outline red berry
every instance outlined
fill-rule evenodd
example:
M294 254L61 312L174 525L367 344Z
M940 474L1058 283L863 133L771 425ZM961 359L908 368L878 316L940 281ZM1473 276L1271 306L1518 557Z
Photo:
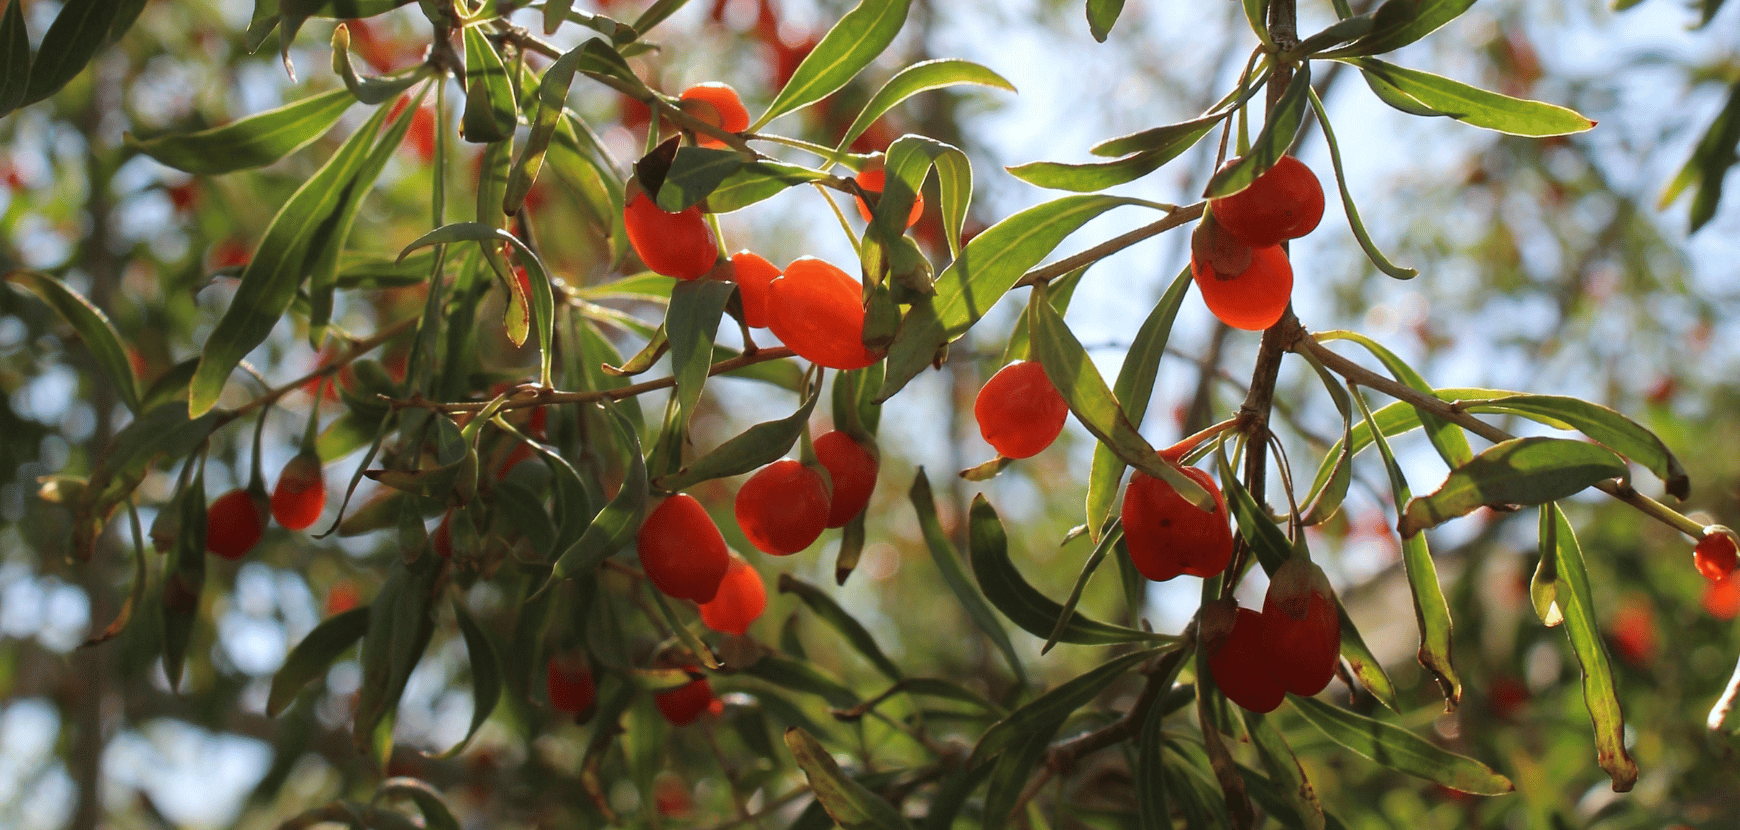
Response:
M747 250L742 250L732 255L730 259L743 306L745 325L754 328L767 328L770 322L769 299L771 282L781 276L781 271L766 259Z
M1729 533L1711 528L1707 530L1694 548L1694 563L1698 571L1707 579L1713 581L1720 581L1733 574L1740 565L1740 549L1737 549L1735 538Z
M303 530L315 523L323 510L327 495L323 478L322 464L318 455L312 452L303 452L294 457L282 470L273 491L270 504L273 518L282 526L291 530Z
M826 527L842 527L865 510L874 490L879 464L877 456L844 431L834 430L817 437L812 444L818 461L828 470L833 488Z
M355 608L360 602L362 598L360 592L354 583L347 579L341 579L333 584L329 590L326 600L325 612L329 617Z
M1192 467L1183 467L1183 473L1212 495L1215 508L1212 513L1201 510L1178 494L1170 484L1139 471L1133 473L1123 501L1122 520L1126 544L1133 564L1146 578L1155 581L1166 581L1183 574L1207 578L1220 573L1228 566L1232 553L1232 539L1226 506L1221 491L1207 473Z
M700 503L687 494L678 494L668 498L651 511L637 534L637 548L642 567L655 587L669 596L704 603L714 598L729 567L729 552L719 530Z
M1285 698L1286 690L1273 673L1275 651L1272 646L1270 621L1266 616L1250 609L1238 607L1230 629L1218 644L1209 644L1208 665L1215 684L1229 700L1250 711L1261 713L1273 711Z
M1245 330L1259 331L1269 328L1279 321L1290 300L1293 276L1288 255L1277 245L1252 249L1249 267L1235 273L1218 270L1193 252L1191 267L1192 276L1209 310L1226 325Z
M1608 629L1612 644L1624 659L1635 666L1644 666L1654 661L1659 641L1653 610L1645 601L1632 599L1612 616Z
M239 559L259 543L265 530L266 506L245 489L238 488L224 494L209 504L207 511L207 550L227 559Z
M761 468L741 486L735 500L735 515L742 531L759 550L774 555L790 555L805 549L817 539L825 528L830 508L830 495L821 475L796 460L784 459Z
M1287 691L1306 697L1323 691L1333 677L1339 660L1340 622L1331 587L1319 566L1298 558L1289 560L1274 574L1264 600L1262 615L1267 618L1274 657L1273 675Z
M714 599L700 605L700 618L707 627L718 632L739 635L745 634L748 628L764 612L767 601L766 587L759 573L742 558L733 556L726 574Z
M635 187L625 206L624 219L628 239L637 256L654 272L686 280L698 278L712 269L718 257L717 243L698 206L693 206L676 213L668 213L658 207L646 193Z
M999 370L981 389L975 401L974 412L981 435L1002 456L1015 459L1028 458L1046 449L1060 434L1069 411L1067 403L1047 376L1041 364L1034 361L1016 361Z
M1740 576L1731 576L1718 581L1707 583L1701 601L1702 608L1713 617L1723 620L1731 620L1740 615Z
M1319 224L1324 210L1324 194L1320 183L1308 166L1291 156L1283 156L1276 164L1245 188L1233 194L1210 200L1210 209L1229 233L1248 246L1261 249L1308 234Z
M803 257L791 262L782 276L772 281L768 292L769 326L774 335L800 356L822 366L842 370L863 368L877 362L881 355L868 349L862 342L865 315L860 282L835 266L813 257Z
M879 194L885 189L886 175L882 159L878 159L855 177L858 186L865 191ZM922 194L915 194L915 198L907 216L906 227L910 227L917 223L923 212L924 202ZM854 198L859 213L866 222L872 221L873 214L869 205L863 198Z
M546 676L548 696L552 706L558 711L579 714L591 709L597 700L594 679L584 655L560 655L551 657L548 663Z
M654 780L654 800L655 808L660 816L676 818L684 818L693 814L695 806L693 797L688 788L676 774L666 770L659 773Z
M731 133L740 133L749 127L749 116L737 92L729 85L719 82L707 82L690 87L679 96L682 109L689 114ZM725 147L725 142L703 133L696 133L697 144L704 147Z
M654 695L655 704L665 719L672 724L678 726L687 725L695 720L704 712L710 709L715 700L708 681L703 677L696 677L687 684Z

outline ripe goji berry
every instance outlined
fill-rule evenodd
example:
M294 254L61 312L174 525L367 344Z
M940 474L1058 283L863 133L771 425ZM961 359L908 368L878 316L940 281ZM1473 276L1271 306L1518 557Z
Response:
M1273 674L1274 652L1271 645L1270 621L1257 611L1235 606L1230 627L1222 623L1224 633L1217 642L1205 641L1210 672L1216 685L1229 700L1252 712L1267 713L1278 707L1285 697L1286 690ZM1231 600L1222 600L1203 606L1205 630L1210 613L1226 614L1225 607L1231 605Z
M1202 510L1180 496L1170 484L1139 471L1133 473L1123 501L1122 520L1126 545L1133 564L1144 577L1154 581L1166 581L1183 574L1207 578L1220 573L1228 566L1232 553L1232 539L1227 510L1220 489L1206 472L1185 466L1182 472L1211 495L1214 505L1212 512Z
M302 530L314 524L323 510L327 494L324 484L322 464L318 455L310 451L300 453L284 466L274 487L270 503L272 516L282 526L291 530Z
M766 259L747 250L741 250L730 257L734 279L738 287L742 303L745 325L754 328L767 328L770 320L769 299L771 283L781 276L781 271Z
M1191 267L1192 276L1208 308L1220 321L1234 328L1256 331L1264 330L1278 322L1288 306L1293 280L1291 265L1285 251L1277 245L1252 249L1249 265L1243 271L1233 272L1217 270L1193 252Z
M239 559L258 544L265 530L266 506L261 499L243 488L238 488L221 495L207 507L207 528L206 543L208 551L228 559Z
M647 194L635 187L625 206L624 223L629 242L636 254L649 269L660 274L686 280L696 279L712 270L718 258L717 243L698 206L693 206L675 213L664 212Z
M687 88L679 97L680 105L685 112L731 133L740 133L749 126L749 115L735 89L721 82L707 82ZM726 147L726 142L704 133L696 133L697 144L704 147Z
M828 470L833 486L826 527L842 527L865 510L873 492L879 467L877 456L846 432L834 430L815 438L813 445L817 460Z
M1698 571L1708 580L1719 581L1733 574L1740 565L1740 551L1732 534L1713 527L1706 530L1704 536L1699 540L1694 549L1694 564Z
M805 549L819 537L826 526L830 508L830 495L826 484L816 471L795 460L781 459L760 469L740 487L735 500L735 514L740 527L748 539L761 551L775 555L790 555Z
M1249 247L1260 249L1308 234L1320 223L1326 201L1320 182L1306 164L1291 156L1284 156L1243 190L1210 200L1209 208L1229 233Z
M729 567L729 552L719 530L700 503L687 494L677 494L666 499L650 512L637 534L637 550L644 572L656 588L671 597L705 603L714 598Z
M1334 676L1339 657L1340 621L1331 586L1320 567L1301 558L1287 560L1274 574L1264 598L1262 613L1267 619L1274 656L1273 674L1286 691L1305 696L1315 695L1323 690Z
M766 587L759 573L741 557L733 556L725 576L714 599L700 605L700 616L703 623L715 632L744 635L748 628L764 612L767 601Z
M836 267L814 257L801 257L790 264L781 276L770 283L768 298L770 330L787 346L800 356L821 366L842 370L863 368L879 361L881 354L871 350L862 343L865 315L860 282Z
M682 726L693 722L704 712L712 708L715 699L707 679L691 675L692 679L689 683L654 695L655 704L664 718L673 725Z
M1050 446L1061 432L1069 411L1067 403L1047 376L1042 365L1034 361L1016 361L1002 368L985 383L975 399L974 413L981 435L1001 456L1014 459L1029 458Z
M547 664L546 681L548 694L552 707L558 711L579 714L591 709L596 701L596 692L594 679L586 659L583 655L557 655L550 658Z

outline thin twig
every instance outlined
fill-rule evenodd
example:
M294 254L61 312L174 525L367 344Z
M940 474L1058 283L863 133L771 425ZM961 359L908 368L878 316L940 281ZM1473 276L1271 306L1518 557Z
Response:
M604 400L620 400L676 385L675 376L661 378L614 389L577 392L563 392L550 389L537 390L537 394L503 403L499 408L504 411L521 408L570 403L580 403ZM783 347L761 349L712 364L708 372L709 376L726 373L764 362L795 356L791 349ZM407 399L386 399L394 408L421 408L448 413L481 411L492 402L485 401L435 402L418 397Z
M1163 219L1120 235L1077 254L1067 257L1052 264L1029 271L1015 283L1015 287L1035 285L1066 274L1082 266L1090 264L1158 234L1200 218L1206 205L1203 201L1195 204L1173 208Z

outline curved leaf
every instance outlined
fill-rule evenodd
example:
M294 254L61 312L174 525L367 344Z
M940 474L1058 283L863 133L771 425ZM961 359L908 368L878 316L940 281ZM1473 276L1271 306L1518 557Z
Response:
M331 43L333 48L332 71L341 77L347 89L357 101L371 105L378 105L392 99L422 80L427 76L426 65L419 65L409 72L381 77L364 77L357 71L351 59L349 48L351 40L347 26L341 23L334 30Z
M1083 193L1092 193L1137 180L1153 172L1186 150L1205 135L1212 128L1206 126L1195 132L1181 137L1169 149L1144 151L1115 161L1083 163L1034 162L1006 168L1010 174L1030 184L1043 188Z
M628 544L640 527L647 507L648 477L638 435L632 423L614 406L606 405L618 444L628 455L626 476L616 495L591 522L573 545L563 552L554 564L553 578L564 579L593 570L606 558Z
M341 89L304 99L220 126L190 133L169 134L142 140L128 133L124 139L130 147L168 166L195 174L214 175L271 164L308 145L327 132L357 99L350 91Z
M501 57L484 33L482 27L473 26L464 28L466 101L462 117L462 136L467 141L475 143L495 142L511 137L517 123L518 104L516 94Z
M504 194L503 213L510 215L518 214L540 171L551 140L555 135L580 57L581 48L577 48L564 54L553 63L538 80L537 95L537 108L525 146L514 160Z
M109 39L110 33L125 4L114 0L67 0L44 35L31 66L22 105L28 105L45 99L59 90L79 74Z
M918 515L920 527L930 553L945 581L970 618L993 643L1004 656L1022 687L1026 685L1025 671L1008 635L983 597L971 582L960 562L959 554L951 543L938 518L933 494L927 477L921 466L909 491L909 498Z
M995 757L1032 732L1047 724L1059 724L1077 710L1094 700L1108 685L1159 653L1159 649L1145 649L1121 655L1071 680L1061 684L1017 709L990 727L980 738L967 761L968 766L977 766Z
M1373 265L1387 275L1397 279L1410 279L1419 274L1417 270L1396 265L1379 250L1369 234L1354 202L1346 181L1339 146L1328 118L1326 110L1314 89L1308 89L1309 99L1325 137L1329 150L1338 188L1351 231Z
M895 663L887 657L868 630L823 591L783 572L779 577L777 586L779 593L794 593L811 611L839 633L879 671L893 681L900 681L903 674Z
M772 421L755 424L673 474L659 477L652 482L654 487L665 492L679 492L701 482L750 472L780 459L792 448L807 425L809 417L819 399L820 389L819 384L802 406L790 416Z
M368 628L369 606L364 605L329 617L314 628L289 653L280 669L274 674L266 706L266 715L276 717L287 708L304 686L325 674L333 662L360 639Z
M56 311L86 345L100 369L113 385L121 401L131 412L139 413L141 406L138 384L120 336L103 312L63 282L45 274L26 270L15 270L5 276L5 280L30 291Z
M676 382L678 409L677 420L685 429L698 403L705 383L711 372L714 341L724 308L734 289L730 283L710 280L682 281L673 288L671 302L667 312L666 328L669 334L672 373Z
M679 148L654 199L661 210L673 213L682 211L703 201L725 181L745 166L749 160L735 150L690 146Z
M878 118L907 99L921 92L965 84L988 86L1015 92L1014 86L1001 76L982 65L961 59L934 59L907 66L887 82L874 94L842 136L835 149L835 155L840 155Z
M1086 12L1091 34L1097 42L1105 42L1111 29L1118 18L1125 4L1125 0L1087 0Z
M503 683L501 667L494 647L488 634L472 617L459 599L455 598L452 604L466 647L472 679L472 695L474 709L469 729L464 739L439 757L451 757L463 750L492 713L501 695ZM430 809L418 798L419 804L427 819Z
M178 515L175 543L165 564L161 590L161 605L163 632L163 667L172 691L178 691L185 659L193 629L199 618L206 573L205 562L207 543L207 507L203 463L186 486L175 505Z
M812 104L841 88L874 60L893 40L905 22L912 0L862 0L838 21L799 65L764 113L754 122L749 131L754 133L779 116Z
M958 253L960 249L960 231L965 219L971 195L972 174L969 160L963 151L953 145L916 135L905 135L888 147L885 162L885 184L864 237L861 254L864 277L873 285L881 285L891 274L921 293L931 292L929 264L905 236L906 219L929 169L933 166L937 169L943 227L951 252ZM922 280L904 273L903 246L922 269Z
M1227 196L1242 190L1267 171L1289 151L1302 123L1307 106L1310 83L1309 63L1301 63L1249 150L1217 171L1210 180L1205 190L1205 197Z
M1474 4L1475 0L1388 0L1372 14L1373 30L1345 48L1325 55L1329 57L1374 55L1390 52L1417 41L1459 16Z
M809 733L798 727L786 729L784 739L798 765L803 771L817 799L837 825L845 830L912 830L911 826L896 807L861 784L845 775L831 754Z
M553 334L554 300L549 274L540 257L522 240L503 229L481 222L461 222L446 225L429 232L406 246L399 255L401 262L417 249L433 245L464 241L476 241L482 243L507 243L515 248L515 261L525 268L532 288L531 306L532 322L538 337L540 353L540 386L550 386L553 356L551 345Z
M1537 505L1571 496L1603 480L1628 477L1629 469L1623 460L1604 447L1586 442L1553 438L1529 437L1506 440L1484 451L1468 463L1454 470L1433 494L1410 500L1397 528L1404 539L1423 530L1488 505Z
M1382 363L1396 380L1427 395L1438 395L1421 375L1387 348L1364 335L1349 331L1331 331L1313 335L1321 342L1342 339L1350 340L1362 346ZM1419 418L1426 427L1429 438L1447 465L1453 469L1467 463L1474 455L1461 428L1431 413L1419 411Z
M1315 699L1288 695L1294 707L1306 720L1337 744L1381 765L1464 792L1480 795L1497 795L1513 791L1514 787L1509 779L1476 760L1444 750L1406 729L1366 717Z
M423 826L428 830L461 830L461 826L439 792L426 782L408 777L394 777L382 782L380 788L382 795L400 795L408 797L416 804L423 818Z
M1570 109L1537 101L1520 99L1481 89L1434 74L1402 67L1373 58L1346 58L1346 62L1355 66L1368 76L1376 78L1434 112L1474 126L1514 135L1541 137L1583 132L1595 126L1595 122Z
M828 178L828 174L802 166L766 160L747 162L730 174L711 191L706 200L707 208L712 213L729 213L769 198L791 187Z
M29 85L32 55L23 10L24 2L8 2L0 21L0 118L24 104Z
M1668 493L1682 500L1689 495L1689 477L1680 461L1653 432L1617 411L1585 400L1564 396L1532 394L1513 394L1480 401L1465 407L1470 412L1503 412L1517 414L1551 425L1574 428L1618 454L1647 468L1664 482Z

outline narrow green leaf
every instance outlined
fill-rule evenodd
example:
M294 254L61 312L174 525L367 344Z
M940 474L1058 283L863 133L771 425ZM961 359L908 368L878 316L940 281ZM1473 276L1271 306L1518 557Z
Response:
M1323 810L1315 792L1287 741L1270 720L1261 714L1240 709L1251 742L1257 750L1259 758L1284 804L1299 820L1299 826L1307 830L1324 830L1326 825Z
M545 35L553 35L570 16L572 11L573 0L547 0L543 9L543 29Z
M474 709L469 729L463 739L439 757L453 757L463 750L490 716L500 698L503 685L501 666L489 635L472 617L462 602L455 598L452 603L457 621L465 642L472 678L472 695ZM424 808L426 818L429 809Z
M1171 642L1176 637L1113 625L1093 620L1078 612L1072 612L1061 631L1056 631L1059 619L1064 617L1064 607L1031 586L1009 558L1006 534L996 510L980 494L975 496L969 514L969 546L974 574L985 597L1013 623L1037 637L1046 638L1054 634L1058 642L1091 645L1105 645L1144 641Z
M1459 16L1474 4L1475 0L1386 0L1373 15L1373 31L1343 49L1324 55L1330 57L1375 55L1390 52L1417 41Z
M563 54L549 67L538 81L537 98L538 105L526 143L513 164L504 195L503 213L510 215L518 214L530 189L537 179L551 140L556 133L577 66L581 58L580 47Z
M1368 75L1375 76L1399 91L1438 113L1474 126L1514 135L1541 137L1582 132L1592 128L1595 122L1570 109L1537 101L1520 99L1481 89L1434 74L1402 67L1374 58L1349 58L1345 61L1355 66Z
M1035 287L1028 306L1028 325L1035 355L1042 364L1047 376L1062 395L1079 421L1122 461L1149 475L1167 482L1181 497L1205 509L1213 508L1210 495L1166 460L1140 435L1077 339L1053 308L1043 300L1044 287Z
M730 213L769 198L791 187L828 178L828 174L802 166L764 160L748 162L734 171L715 187L707 197L707 209L714 213Z
M122 403L135 413L141 410L138 384L120 336L103 312L63 282L46 274L21 269L10 272L5 277L6 281L30 291L57 312L89 349L99 368L113 386Z
M1555 503L1541 507L1541 550L1543 558L1551 556L1555 561L1558 590L1554 599L1564 618L1564 627L1583 673L1583 696L1592 721L1598 763L1610 776L1614 792L1628 792L1636 782L1640 771L1626 749L1624 718L1611 667L1593 603L1588 573L1580 544L1573 529Z
M360 654L362 672L352 738L358 749L380 758L390 750L391 734L376 735L377 728L389 724L409 677L426 649L434 629L434 605L437 585L445 568L445 560L433 555L423 555L407 566L402 558L395 558L392 569L371 606Z
M723 668L723 663L704 641L697 636L689 623L678 617L671 603L661 591L649 591L653 603L664 623L675 635L679 643L707 669L717 670Z
M29 105L45 99L59 90L79 74L108 40L109 34L124 4L111 0L67 0L44 35L31 66L22 105Z
M1268 8L1268 0L1242 0L1242 4L1248 24L1251 30L1265 47L1273 47L1273 40L1269 32L1266 19Z
M647 86L628 64L622 54L615 48L599 38L590 38L575 50L579 59L575 67L577 71L592 77L603 79L607 78L628 86L632 96L639 96L646 100L644 96L650 92ZM635 28L645 31L641 26Z
M1087 0L1086 12L1091 34L1096 41L1104 43L1125 5L1125 0Z
M347 89L356 100L369 105L378 105L392 99L428 76L427 65L421 64L409 71L382 77L367 77L360 74L352 62L349 50L350 36L346 25L341 24L334 29L331 43L333 48L332 71L341 77Z
M920 830L950 830L972 793L988 776L995 768L988 764L973 768L962 768L945 777L932 796L925 816L920 823Z
M382 782L380 790L383 795L393 795L409 797L416 805L423 818L423 827L427 830L461 830L461 826L443 797L436 789L426 782L408 777L394 777Z
M784 457L800 437L819 398L820 390L818 385L799 409L789 416L776 420L755 424L684 467L676 474L659 477L653 481L653 487L665 492L679 492L705 481L751 472Z
M877 119L907 99L922 92L958 85L970 84L994 87L1011 92L1017 91L1006 79L982 65L961 59L935 59L911 65L903 69L887 82L874 94L842 136L834 152L836 156L844 154L849 146Z
M1000 717L1006 713L1002 708L987 700L977 693L956 682L937 678L909 677L897 681L886 691L848 710L836 710L832 713L839 719L846 720L860 718L881 702L897 694L933 697L969 704L983 711Z
M1514 394L1482 401L1469 405L1466 410L1473 412L1502 412L1518 414L1551 425L1574 428L1620 455L1644 466L1663 481L1668 493L1682 500L1689 495L1689 477L1680 461L1657 435L1633 420L1611 409L1585 400L1564 396L1529 394Z
M987 787L983 808L984 816L981 830L1004 830L1019 807L1018 801L1033 771L1044 758L1052 740L1064 724L1065 718L1060 716L1046 721L1032 724L996 755Z
M1022 688L1027 684L1025 671L1008 635L983 597L971 582L960 562L960 555L951 543L939 520L931 487L921 466L909 491L909 498L917 513L921 530L930 553L945 581L973 622L993 643L1004 656Z
M369 606L364 605L342 612L323 621L306 635L289 653L280 669L274 675L266 706L267 716L275 717L282 713L307 684L323 676L336 659L362 638L368 626Z
M1396 265L1378 249L1365 226L1348 188L1338 143L1331 127L1326 111L1315 90L1308 89L1310 103L1323 130L1329 150L1337 184L1349 225L1357 241L1375 267L1387 275L1397 279L1410 279L1419 274L1417 270Z
M1017 709L990 727L977 742L967 762L969 766L976 766L995 758L1028 734L1046 724L1059 724L1077 710L1094 700L1107 686L1157 654L1158 649L1145 649L1121 655L1071 680L1061 684Z
M1174 830L1167 792L1164 759L1165 718L1151 708L1144 720L1137 744L1137 757L1132 773L1136 790L1138 826L1141 830Z
M1488 505L1537 505L1571 496L1603 480L1628 477L1629 469L1625 462L1605 447L1581 441L1527 436L1502 442L1481 453L1468 463L1454 470L1434 493L1409 501L1398 527L1404 539L1421 531Z
M843 708L853 707L860 702L856 692L836 679L825 674L811 662L776 656L765 656L743 669L743 673L770 682L782 690L803 692L821 697L832 706Z
M633 25L633 29L642 33L647 32L679 10L686 4L689 0L657 0L643 12Z
M1125 355L1111 390L1131 425L1139 426L1143 420L1152 396L1160 364L1168 344L1171 328L1191 283L1190 272L1186 266L1162 295L1138 330ZM1086 501L1086 518L1090 535L1098 540L1115 506L1118 488L1126 465L1107 443L1096 444L1092 459Z
M1217 171L1210 180L1204 195L1211 198L1230 195L1244 189L1286 155L1304 120L1310 86L1309 63L1303 63L1299 67L1265 122L1250 150Z
M1369 34L1378 25L1375 12L1340 19L1321 30L1301 40L1298 45L1287 51L1289 55L1312 56L1329 48Z
M518 103L515 91L501 57L485 35L481 26L465 27L463 36L466 66L466 102L462 117L462 135L465 140L475 143L495 142L511 137L517 122Z
M163 665L172 691L178 690L186 655L193 629L199 618L206 574L205 561L207 542L207 508L203 464L200 464L191 481L183 490L175 508L178 513L175 543L165 564L161 593L161 604L163 631Z
M845 830L912 830L911 826L896 807L844 773L832 756L812 735L800 728L792 727L786 730L784 739L798 765L803 771L817 799L837 825Z
M1294 708L1310 723L1334 742L1366 758L1389 768L1458 790L1479 795L1497 795L1513 791L1514 787L1509 779L1476 760L1444 750L1406 729L1384 722L1372 719L1315 699L1289 695Z
M29 85L32 55L23 10L23 0L11 0L0 18L0 118L24 104Z
M1006 168L1010 174L1030 184L1043 188L1081 193L1094 193L1144 177L1161 167L1186 150L1211 129L1205 126L1200 131L1180 138L1173 147L1166 150L1144 151L1115 161L1072 164L1068 163L1039 161Z
M116 506L133 492L143 480L151 464L159 457L181 458L191 454L210 436L216 422L213 414L189 420L184 402L174 401L145 411L117 433L97 459L73 513L70 547L73 557L79 561L90 561L103 523Z
M1402 554L1421 640L1417 659L1436 679L1451 707L1459 705L1463 686L1452 662L1453 627L1449 607L1443 595L1425 533L1402 539ZM1363 395L1355 394L1354 398L1374 436L1391 482L1393 503L1399 506L1409 504L1413 497L1407 481L1388 444L1378 429Z
M1345 339L1359 344L1380 361L1396 380L1418 391L1433 396L1437 394L1421 375L1387 348L1364 335L1349 331L1330 331L1313 335L1321 342ZM1463 465L1473 458L1473 452L1461 428L1431 413L1419 411L1419 418L1426 427L1429 438L1448 467L1454 469Z
M411 243L398 255L401 261L418 249L432 245L468 241L490 244L507 243L515 248L515 261L526 268L533 293L531 299L532 325L536 329L540 352L540 385L550 386L553 356L551 345L553 334L554 300L549 273L539 256L519 238L503 229L479 222L462 222L449 224L429 232Z
M928 170L934 166L938 175L943 226L951 252L960 252L960 231L970 202L972 183L971 167L965 153L953 145L916 135L905 135L888 147L885 160L885 183L860 249L863 272L871 285L880 285L891 275L919 293L932 292L929 263L905 235L907 218ZM912 264L923 270L921 277L907 273L902 264Z
M129 146L168 166L195 174L214 175L267 165L303 148L323 135L357 99L348 90L335 90L253 115L224 125L190 133L168 134L148 139L140 139L129 134L124 137Z
M1088 582L1095 571L1105 558L1123 538L1121 525L1115 521L1101 537L1088 557L1084 562L1070 593L1061 607L1057 620L1041 650L1041 654L1047 653L1057 643L1073 617L1077 606Z
M756 132L775 118L814 103L841 88L866 67L888 47L904 24L912 0L862 0L839 20L804 59L764 113L750 126L750 132Z
M783 572L778 579L778 592L795 594L813 613L842 635L850 645L869 661L879 671L891 680L900 681L903 674L897 665L886 656L869 631L822 590Z
M584 532L555 562L553 578L564 579L591 572L606 558L628 544L638 531L647 510L648 478L637 431L632 423L614 406L607 406L617 443L628 455L626 476L618 492L586 528Z
M730 283L710 280L684 281L673 288L671 303L665 320L670 339L672 372L676 380L679 421L685 428L699 401L703 386L711 370L714 340L725 305L734 289Z
M1117 157L1135 154L1164 153L1170 158L1176 156L1195 144L1206 133L1237 110L1230 108L1218 108L1209 114L1190 120L1148 129L1102 142L1090 149L1094 155L1105 157ZM1222 106L1234 99L1230 96L1221 102Z
M1658 200L1658 209L1664 209L1677 200L1687 187L1695 183L1697 187L1689 217L1689 232L1696 232L1713 217L1720 200L1727 172L1740 158L1735 148L1740 144L1740 80L1736 80L1729 88L1728 97L1715 119L1704 133L1685 164L1664 189Z
M679 212L703 201L724 182L748 163L744 156L734 150L689 146L679 148L656 195L656 202L660 209L672 213Z

